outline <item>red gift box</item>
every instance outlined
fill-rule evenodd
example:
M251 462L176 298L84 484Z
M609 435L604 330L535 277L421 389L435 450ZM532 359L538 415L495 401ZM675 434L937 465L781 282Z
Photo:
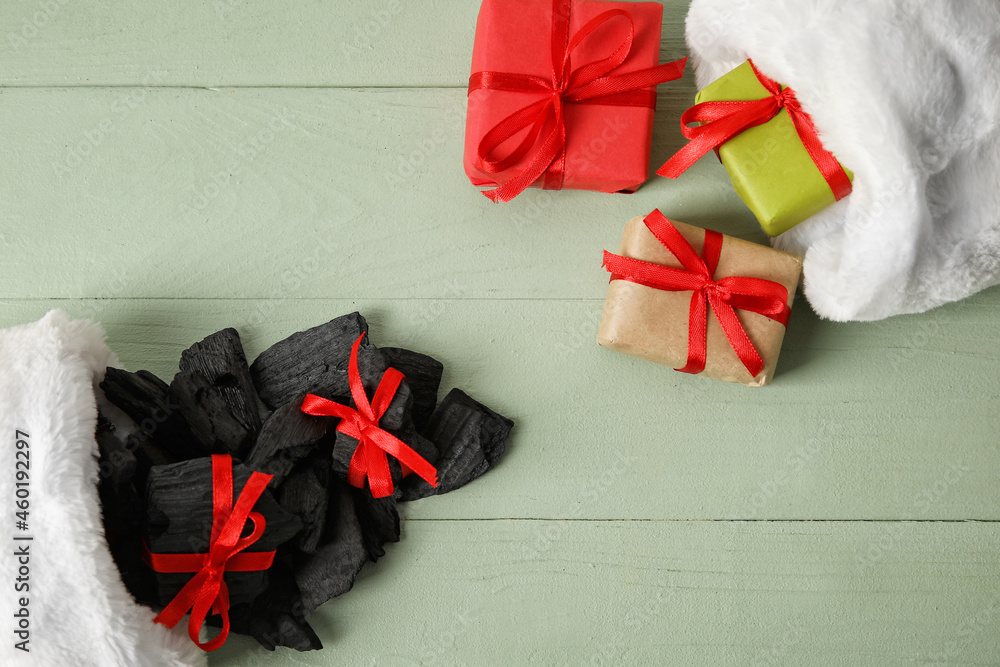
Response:
M551 189L571 188L608 192L635 191L648 176L656 84L681 77L685 60L659 65L662 5L650 2L617 2L598 0L484 0L478 17L469 89L464 158L465 171L474 185L499 188L484 193L495 201L507 201L529 186Z

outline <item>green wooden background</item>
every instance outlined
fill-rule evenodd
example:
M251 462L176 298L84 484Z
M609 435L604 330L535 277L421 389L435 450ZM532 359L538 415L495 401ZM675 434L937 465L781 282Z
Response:
M250 356L290 333L359 308L369 319L374 342L425 350L446 362L445 385L461 387L518 421L503 465L463 490L406 506L402 541L363 573L353 591L321 608L312 619L328 649L310 654L270 653L237 636L211 658L211 665L663 664L676 665L1000 665L1000 550L998 289L936 311L872 324L821 322L802 300L793 315L775 384L761 391L714 383L604 351L593 343L606 283L600 250L616 248L625 220L659 207L671 217L765 243L715 159L705 159L679 181L655 178L634 195L529 191L507 206L492 205L467 182L461 167L465 91L478 3L471 0L373 1L177 0L173 3L12 0L0 4L0 145L6 157L0 181L0 327L36 319L55 306L102 322L124 365L171 377L181 350L224 325L240 329ZM691 76L660 88L652 162L657 166L682 144L676 120L695 92ZM663 60L683 56L684 0L665 1Z

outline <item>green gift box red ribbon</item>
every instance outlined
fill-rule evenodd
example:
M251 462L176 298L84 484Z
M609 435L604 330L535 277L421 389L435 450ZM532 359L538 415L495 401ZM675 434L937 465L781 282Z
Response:
M656 172L660 175L675 179L711 150L717 149L737 191L755 214L765 231L774 236L787 230L835 201L839 201L852 192L851 175L823 145L811 116L803 109L793 89L782 86L759 71L752 61L748 61L701 91L694 106L688 109L681 117L681 131L690 141ZM793 129L798 142L783 135L789 124ZM761 145L774 146L760 157Z

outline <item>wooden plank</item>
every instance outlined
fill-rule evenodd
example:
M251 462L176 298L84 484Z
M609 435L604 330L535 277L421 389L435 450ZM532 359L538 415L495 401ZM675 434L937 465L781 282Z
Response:
M211 666L320 665L621 665L903 665L918 664L995 665L1000 657L1000 567L993 556L1000 547L995 524L876 523L562 522L411 522L404 523L402 543L391 547L383 560L366 570L354 590L320 608L312 619L327 648L315 654L269 653L236 636L211 657ZM884 544L877 559L860 558L871 545Z
M765 239L711 156L676 182L655 178L633 196L529 191L507 206L492 206L469 185L461 169L466 84L478 3L452 0L276 3L265 0L178 0L165 10L153 4L34 0L0 4L3 103L7 109L0 135L8 160L0 186L0 328L35 319L53 306L102 321L124 364L171 377L182 348L225 325L240 328L251 357L286 334L358 308L368 316L376 343L412 346L446 362L445 387L460 386L519 422L503 465L465 489L404 508L403 541L364 573L353 592L323 607L313 620L329 649L314 654L269 653L235 636L210 660L219 665L606 664L725 665L1000 664L998 548L1000 385L995 335L1000 289L928 313L871 324L840 325L818 320L803 303L795 310L775 386L758 392L700 380L598 349L593 341L606 281L599 250L616 246L625 220L659 206L670 216L764 243ZM676 120L694 96L691 76L661 87L650 172L683 144ZM685 0L665 0L662 61L682 57Z
M459 386L518 422L506 460L494 471L464 490L413 507L414 518L787 519L997 519L1000 495L995 472L1000 468L997 353L989 332L1000 298L996 290L922 316L899 318L877 325L839 325L820 321L805 307L794 312L788 343L773 387L755 390L694 378L598 348L593 340L602 302L595 300L396 299L176 300L0 300L0 326L31 320L55 306L104 322L112 346L129 369L145 368L171 378L182 349L225 325L241 330L250 358L286 335L358 308L368 317L376 344L409 346L439 357L446 365L445 387Z
M606 277L600 265L602 248L617 248L625 221L659 207L676 218L765 242L766 238L733 191L720 164L708 158L678 182L655 177L635 195L532 190L508 205L493 205L472 187L461 170L465 94L458 90L227 90L218 92L186 89L15 89L4 92L5 104L18 109L0 128L0 140L14 165L0 182L0 241L6 269L0 275L0 293L25 297L188 297L274 298L293 292L297 297L439 297L449 288L472 298L601 297ZM659 166L683 141L676 120L686 101L665 93L656 128L652 165Z
M178 0L166 8L150 3L105 3L64 0L29 0L0 3L0 49L5 67L0 72L0 86L85 85L262 86L464 86L467 82L479 2L446 0L359 2L300 1L292 7L267 0ZM683 24L689 0L664 0L663 46L664 62L685 55Z

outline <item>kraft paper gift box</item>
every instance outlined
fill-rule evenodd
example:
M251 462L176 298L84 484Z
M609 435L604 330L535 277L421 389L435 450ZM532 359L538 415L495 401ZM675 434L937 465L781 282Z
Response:
M715 148L732 181L735 190L755 216L766 233L776 237L850 193L853 174L842 166L822 145L811 119L799 104L792 90L768 79L749 60L698 92L695 105L682 118L683 133L694 140L658 171L661 175L676 177L700 155ZM745 123L767 121L740 130L719 145L706 136L713 124L733 122L738 128L740 122L735 114L742 114ZM698 105L732 101L761 101L755 105L746 105L727 118ZM693 129L686 124L710 116L713 120ZM684 151L690 151L687 159L678 159ZM692 151L692 143L702 146Z
M786 329L787 320L801 273L802 260L795 255L681 223L669 221L657 210L645 218L635 217L626 224L618 256L605 252L605 266L612 274L596 340L603 347L674 368L698 372L697 364L691 369L689 346L700 330L705 337L704 368L699 374L723 381L757 387L771 383ZM740 326L733 326L726 312L720 314L730 322L733 338L740 342L742 329L759 358L759 368L748 369L721 323L718 304L728 299L733 308L724 305L720 310L734 312ZM702 261L708 237L714 237L719 250L717 268L698 274L695 260ZM693 252L686 256L684 265L657 235L671 242L670 233L681 237ZM657 266L669 268L666 278L679 281L674 290L649 286L660 278L641 275L650 267L655 275ZM700 316L692 306L699 282L703 293L716 292L705 299L706 310ZM755 355L743 345L746 360Z
M656 83L681 77L685 60L659 65L662 9L660 3L583 0L484 0L478 17L469 89L463 167L474 186L507 187L484 193L495 201L508 201L526 187L567 188L608 192L635 191L648 177ZM545 107L562 85L561 104L565 141L558 146L559 123L554 106ZM605 74L589 66L618 52L624 54L624 60ZM608 79L643 72L631 82L586 86L593 79ZM482 149L499 135L508 137L488 150ZM519 154L510 157L523 138L528 141ZM562 60L569 53L569 68L563 69ZM549 148L552 158L539 158ZM554 49L554 41L567 46Z

